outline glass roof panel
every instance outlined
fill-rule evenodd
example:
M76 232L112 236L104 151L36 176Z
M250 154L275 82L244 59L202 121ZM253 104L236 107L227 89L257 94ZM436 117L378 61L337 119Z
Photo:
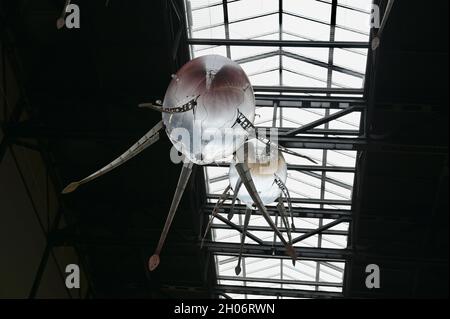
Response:
M190 7L192 11L198 10L200 8L218 5L222 4L222 1L220 0L189 0L188 3L190 3Z
M372 1L370 0L338 0L338 5L347 6L365 11L365 12L370 13L370 10L372 6Z
M269 33L278 32L279 29L278 16L276 13L271 15L258 17L253 19L254 15L248 16L248 20L232 23L230 23L229 28L229 34L230 38L235 39L245 39L257 37L263 34Z
M367 34L370 27L370 21L371 19L370 14L360 12L342 7L338 7L337 10L337 17L336 15L337 20L336 22L338 26L346 27L362 33Z
M320 20L325 21L329 20L331 15L331 5L321 2L314 0L283 0L283 12L290 12L301 15L306 17L313 18Z
M232 22L237 20L244 19L250 15L264 15L270 13L278 13L278 0L245 0L241 1L232 2L228 4L228 9L229 21Z
M195 38L204 38L219 39L224 38L225 34L225 30L224 26L216 26L218 27L204 28L206 29L193 30L191 35Z
M192 57L210 54L222 54L241 64L255 89L257 104L255 123L256 127L278 127L280 134L334 114L350 103L330 104L326 99L360 99L364 96L358 92L354 94L330 94L326 91L333 88L364 88L368 49L322 47L324 48L277 46L255 46L249 42L246 46L224 45L191 45ZM338 7L333 9L332 0L283 0L283 12L279 12L279 0L228 0L226 4L229 24L225 26L224 5L220 0L185 0L191 11L187 13L192 23L189 27L189 38L218 39L228 39L298 41L345 41L368 43L371 0L338 0ZM312 157L317 163L288 154L284 154L288 167L288 177L286 183L292 199L292 206L298 214L306 210L335 210L350 211L356 163L357 151L335 149L331 142L321 142L334 138L349 138L359 136L362 112L354 112L292 137L301 145L290 150ZM222 287L242 287L239 291L233 289L226 293L226 298L283 298L283 288L301 291L343 293L345 262L325 259L319 260L299 258L295 266L287 257L265 256L242 256L242 273L236 277L237 252L226 256L215 253L218 282ZM295 247L343 250L347 248L349 223L345 222L295 243ZM205 174L209 205L214 205L228 184L228 166L221 167L209 166L205 168ZM262 215L255 213L250 217L249 232L267 245L281 245L279 238L275 236ZM213 242L239 244L240 232L215 218L211 236ZM296 229L292 234L293 239L335 221L334 219L294 217ZM231 221L236 227L242 227L245 208L238 200L235 213ZM278 225L284 237L288 237L280 217L271 216L272 220ZM253 293L259 287L270 288L273 293L265 291L260 296ZM313 92L291 91L296 88L316 88ZM247 237L244 243L258 247L258 243ZM332 11L336 11L336 26L331 25ZM267 204L272 213L276 211L276 203ZM257 88L261 87L273 86L273 92L267 88L262 93ZM226 219L228 213L221 211L219 215ZM279 23L280 13L282 20L281 31ZM224 204L232 203L229 197Z
M283 32L289 33L298 34L298 36L304 39L308 39L320 41L328 41L330 37L330 29L331 29L329 25L315 22L305 19L283 13Z
M212 7L196 10L192 12L192 27L194 30L210 26L224 23L223 6L212 6Z
M243 47L237 46L232 46L231 49L231 58L236 61L246 58L251 58L270 52L277 52L279 48L273 47L259 47L247 46Z

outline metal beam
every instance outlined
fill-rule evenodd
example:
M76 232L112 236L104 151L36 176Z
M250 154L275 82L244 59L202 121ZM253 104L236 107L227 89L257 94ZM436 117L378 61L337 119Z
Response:
M226 39L229 39L229 21L228 8L228 4L227 0L222 0L222 7L224 19L224 21L225 35ZM230 46L226 46L226 50L227 56L230 60L231 58L231 53Z
M307 165L303 165L287 164L287 168L289 172L289 170L303 172L301 171L323 172L329 172L350 173L354 173L357 169L353 167L349 167L327 166L321 166ZM231 164L227 163L219 163L221 162L217 163L206 165L206 167L216 167L229 168ZM214 178L209 180L211 183L214 179Z
M322 179L323 182L327 182L329 183L348 190L351 191L353 190L353 186L338 180L336 180L336 179L324 176L321 174L313 173L315 172L304 171L303 174L319 179ZM322 171L322 173L326 172L327 171Z
M333 262L338 261L342 262L350 258L352 254L351 250L345 249L311 248L310 247L294 247L294 248L299 259L308 260ZM288 259L292 259L286 252L284 245L276 244L274 246L272 242L268 242L263 245L245 244L243 248L243 256L255 258ZM210 242L204 242L204 246L212 253L227 256L238 256L239 254L240 244L234 243Z
M365 74L357 71L335 65L334 64L330 66L326 63L318 60L306 57L298 54L283 50L282 53L285 56L290 58L318 66L336 71L356 77L363 79L365 78Z
M280 55L279 54L278 49L277 51L267 52L269 53L264 53L256 55L252 55L252 56L235 60L234 61L239 64L242 64L255 61L264 59L276 56Z
M2 126L3 132L3 137L0 143L0 163L1 163L5 155L9 145L10 145L10 137L7 128L9 125L14 124L18 122L24 110L25 106L23 102L24 101L18 101L17 105L14 108L11 114L10 115L9 119L5 119L6 123ZM4 107L6 108L6 104ZM3 93L6 94L6 92Z
M306 239L321 233L326 230L345 222L351 222L351 218L341 218L330 223L322 226L310 232L300 236L293 240L293 244L295 244Z
M329 109L346 109L352 106L366 106L366 102L363 98L347 97L332 97L310 96L289 95L283 94L284 95L268 94L256 94L256 106L270 106L269 103L273 103L275 101L280 101L280 107L293 108L301 108L308 109L306 108Z
M351 200L329 200L321 199L301 198L291 198L291 203L296 204L320 204L334 206L332 205L339 206L351 206L352 203ZM219 199L221 195L211 194L207 194L207 198L212 199Z
M218 280L227 281L249 282L254 283L282 284L293 285L315 286L330 287L341 287L344 285L341 283L323 282L311 281L289 280L285 280L265 278L240 277L226 276L220 276L220 274L217 278Z
M211 289L215 295L221 295L228 299L233 299L226 294L245 294L254 295L279 296L298 298L323 298L327 299L336 298L342 298L344 297L342 293L335 292L313 291L292 289L276 288L254 287L229 285L217 285ZM161 287L161 291L172 292L182 292L187 293L191 292L207 294L209 292L203 287L196 287L188 286L190 287L170 285L166 284Z
M206 5L202 5L191 9L192 12L199 10L212 8L213 7L222 5L221 1L216 3L209 3ZM243 0L225 0L229 3L237 2Z
M322 172L329 172L350 173L354 173L356 169L352 167L342 167L324 166L326 167L321 166L317 166L299 165L288 164L287 168L289 169L287 170L303 171Z
M30 291L29 296L30 299L35 298L39 288L44 272L50 256L52 252L53 245L51 241L51 232L47 237L45 249L43 253L42 257L34 278L33 284ZM58 212L54 220L51 228L52 232L56 230L60 223L62 216L62 211L58 209Z
M350 217L352 214L352 210L347 210L327 209L311 208L293 207L292 209L293 217L298 218L315 218L334 219L338 219L344 217ZM242 215L245 214L246 205L235 205L235 209L234 213ZM203 210L205 214L210 215L215 205L211 203L205 205ZM223 214L227 212L231 209L231 204L224 204L218 212ZM270 215L275 216L278 212L277 208L273 207L267 206L267 210ZM252 215L261 216L261 212L255 211Z
M191 38L186 41L190 45L211 45L224 46L228 45L233 46L252 46L275 47L281 47L326 48L352 48L365 49L369 48L369 43L365 42L337 41L333 42L327 41L294 41L265 40L254 40L228 39L195 38Z
M274 230L269 227L265 226L253 226L249 225L247 229L250 231L265 232L274 232L272 231ZM233 229L237 230L241 233L240 227L232 227L227 224L226 225L218 224L213 224L211 228L216 229L228 230ZM345 236L349 235L347 231L329 230L325 230L321 233L323 234L330 235ZM309 233L312 229L296 228L295 231L290 231L294 233L305 234ZM278 229L282 232L286 232L289 230L284 227L278 227Z
M353 106L348 108L327 116L326 116L321 119L314 121L299 128L290 131L285 135L290 136L294 136L299 134L304 133L318 126L328 123L332 121L340 118L351 113L364 110L363 109L363 108L357 106Z
M216 215L217 220L218 219L227 225L232 229L236 230L241 233L243 233L243 228L233 223L220 215ZM263 240L262 240L259 238L248 232L247 231L246 236L259 244L264 244Z
M312 135L323 135L344 136L359 136L360 134L359 130L354 130L332 129L313 129L306 132L305 133L305 134ZM276 128L273 132L274 136L286 135L286 134L293 129L289 128L281 128L269 127L257 126L256 128L259 130L265 130L270 133L270 129ZM284 120L292 122L287 118L283 118Z
M364 89L346 88L328 88L322 87L324 88L312 87L299 87L277 86L253 86L254 91L257 93L266 92L271 93L275 92L280 93L292 93L297 94L304 93L327 94L339 94L356 95L360 95L364 94Z
M292 289L276 288L255 287L241 286L221 285L217 285L214 289L216 293L223 294L221 293L244 294L256 295L279 296L298 298L343 298L343 294L334 292L312 291Z
M84 130L65 128L52 128L28 125L21 124L10 127L8 131L10 138L44 138L61 140L68 139L133 139L140 135L142 136L141 130L132 131L128 130L124 131L109 131L107 132L99 130ZM346 138L298 137L290 137L279 135L278 142L282 145L289 148L331 149L334 150L345 150L347 151L363 149L366 143L365 139L357 138Z
M307 149L333 150L352 151L367 149L367 143L365 139L359 138L334 138L330 137L326 138L318 137L301 137L279 136L278 141L281 145L288 148Z

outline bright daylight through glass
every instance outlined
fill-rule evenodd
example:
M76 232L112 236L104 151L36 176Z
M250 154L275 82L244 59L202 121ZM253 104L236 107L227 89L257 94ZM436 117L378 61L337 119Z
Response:
M248 75L255 91L257 103L255 126L265 128L278 127L280 136L278 141L289 148L313 158L318 164L313 166L307 160L286 154L288 165L287 186L292 198L296 228L293 234L295 245L301 253L295 267L287 255L275 253L281 244L261 215L252 215L248 232L260 239L259 243L247 237L245 242L247 251L243 258L241 275L237 276L234 271L237 255L231 251L240 241L240 233L224 222L226 214L221 210L222 219L215 219L209 248L214 252L218 284L224 298L252 298L252 288L258 287L258 297L277 298L299 297L293 290L309 292L311 297L320 296L320 291L341 295L345 286L346 256L350 229L347 217L351 216L355 170L358 153L353 146L353 139L361 135L364 87L369 37L371 0L282 0L243 0L239 1L185 0L191 58L212 54L226 56L239 63ZM205 171L208 199L207 212L211 213L214 204L228 185L228 162L206 166ZM343 111L347 112L326 123L307 130L295 130L307 124ZM237 205L238 209L231 222L239 227L243 224L244 205ZM281 219L275 216L275 204L267 206L276 225L285 233ZM225 202L224 208L228 210L231 200ZM314 233L318 228L326 228L321 233ZM296 46L294 40L304 45ZM283 138L281 133L291 133ZM334 46L338 42L346 45Z

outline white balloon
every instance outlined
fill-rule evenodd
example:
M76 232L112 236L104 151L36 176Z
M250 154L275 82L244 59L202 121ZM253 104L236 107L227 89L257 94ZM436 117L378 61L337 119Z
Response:
M249 167L251 176L263 204L266 205L274 202L281 194L281 190L275 181L276 177L286 184L287 174L287 166L283 154L275 147L268 148L266 144L256 139L252 139L243 145L237 152L230 167L229 179L230 185L234 188L238 180L239 176L235 167L237 161L245 161ZM244 185L239 189L238 199L250 208L252 207L253 201ZM247 148L246 153L242 148Z
M252 87L246 74L238 64L225 57L217 55L209 55L194 59L186 64L173 76L163 101L163 108L167 109L180 107L194 100L198 103L192 111L180 113L163 113L163 119L167 133L174 146L193 163L203 165L222 160L231 155L244 143L248 134L239 124L235 125L239 110L243 114L253 123L255 115L255 99Z

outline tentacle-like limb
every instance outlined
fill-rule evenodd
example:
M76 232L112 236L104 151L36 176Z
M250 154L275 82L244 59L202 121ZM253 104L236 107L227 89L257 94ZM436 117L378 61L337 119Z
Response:
M242 182L240 178L239 177L233 190L234 191L232 200L231 207L230 211L227 216L228 220L230 220L233 218L234 214L235 203L240 189L242 185Z
M276 234L274 234L272 244L272 252L273 256L275 253L275 249L276 241L277 237ZM280 216L276 215L275 216L275 224L278 225L278 217Z
M69 6L71 2L70 0L66 0L62 11L57 21L56 26L57 24L57 29L61 29L65 24L65 19L67 7Z
M287 242L278 228L270 217L265 206L263 204L257 191L251 176L250 171L246 163L242 162L243 163L237 163L235 167L242 181L253 201L256 206L260 211L265 219L284 245L285 245L287 254L291 256L295 256L295 252L293 246Z
M163 229L156 249L154 253L150 258L148 264L150 272L151 271L155 270L159 264L160 260L159 256L163 246L172 222L185 189L190 176L192 172L193 164L192 162L188 162L183 164L182 170L180 175L176 189L169 212Z
M295 156L299 157L304 158L313 163L317 164L317 162L311 158L305 155L303 155L288 149L273 142L268 139L261 136L258 136L257 131L255 127L251 121L243 114L238 110L238 115L235 124L232 126L239 125L248 132L250 137L254 137L261 141L261 142L266 143L269 147L273 146L277 147L279 151Z
M292 205L289 191L285 184L282 181L275 173L275 182L281 190L285 197L288 204L289 211L291 219L291 223L292 230L295 230L295 226L294 222Z
M144 150L159 140L159 132L164 126L163 122L161 121L146 134L137 142L133 145L125 152L117 158L112 162L101 169L92 174L85 178L79 181L74 182L68 185L62 192L64 194L70 193L74 191L81 185L89 182L105 174L126 162L137 155Z
M236 275L239 275L241 271L241 263L243 247L244 245L248 227L252 210L248 208L247 209L245 213L245 217L244 221L243 230L241 236L240 250L239 254L238 263L236 267L235 266L235 271Z
M279 213L285 227L286 228L289 242L290 245L293 245L292 240L292 236L291 231L289 227L289 224L284 205L282 196L281 198L280 196L279 201L277 207ZM294 254L292 257L292 262L295 267L296 257L297 257L294 250Z
M225 201L228 197L231 187L229 184L222 194L216 204L212 212L212 214L207 225L206 229L201 241L201 248L203 248L204 241L208 232L209 232L211 227L212 227L212 223L214 219L218 213L219 210L222 206Z

